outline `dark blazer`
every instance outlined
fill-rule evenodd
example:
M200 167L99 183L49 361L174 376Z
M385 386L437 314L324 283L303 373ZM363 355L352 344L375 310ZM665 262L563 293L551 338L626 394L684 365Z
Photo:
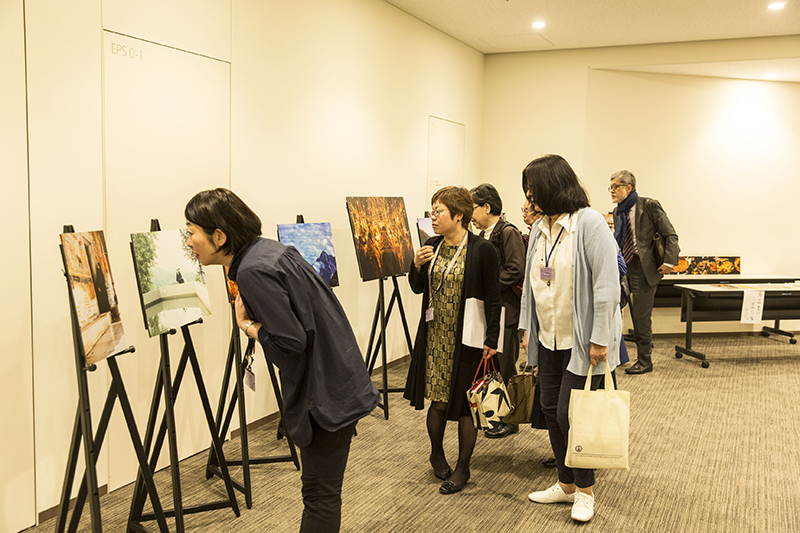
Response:
M326 431L333 432L352 424L372 411L379 403L379 394L371 381L355 337L342 307L329 286L297 250L270 239L258 238L237 252L229 266L228 277L237 283L248 316L261 323L258 338L266 357L280 369L281 390L284 398L284 420L289 433L300 447L308 446L312 440L311 416Z
M521 298L516 295L512 289L524 276L526 257L526 247L521 233L515 226L499 219L488 240L494 245L499 257L500 267L501 300L506 311L505 320L505 327L518 325L520 313Z
M501 309L499 271L499 263L495 249L490 242L469 232L466 250L464 282L459 310L453 368L447 414L448 420L455 420L463 416L470 416L469 404L466 400L466 391L469 389L482 356L482 349L469 347L461 344L465 302L467 298L476 298L484 301L487 327L485 345L496 349L500 330L500 315ZM424 408L427 325L425 318L425 311L429 304L428 269L430 262L419 271L413 265L409 274L410 286L415 293L423 295L422 310L410 364L404 395L418 411ZM444 239L440 235L427 240L426 244L437 248Z
M654 256L652 250L652 239L656 231L656 225L665 242L665 253L664 262L674 265L678 265L678 256L680 251L677 234L667 215L658 200L651 198L639 196L636 203L635 225L636 235L636 242L638 249L639 257L647 282L651 286L657 285L663 276L658 270L661 265L655 264ZM648 213L648 206L655 222L655 227ZM613 211L615 221L617 209Z

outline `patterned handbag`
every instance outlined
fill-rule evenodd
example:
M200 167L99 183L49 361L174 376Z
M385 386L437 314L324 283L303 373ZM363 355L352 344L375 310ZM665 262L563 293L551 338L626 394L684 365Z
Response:
M472 385L467 392L467 397L476 429L488 430L492 428L491 422L500 423L502 417L508 414L512 409L502 376L497 372L492 358L484 359L480 362ZM482 369L484 374L479 378ZM491 371L488 370L491 365Z

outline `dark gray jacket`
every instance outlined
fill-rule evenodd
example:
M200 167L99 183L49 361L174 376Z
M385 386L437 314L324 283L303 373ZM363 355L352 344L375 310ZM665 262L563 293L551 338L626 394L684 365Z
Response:
M328 285L296 249L269 239L258 238L238 251L231 262L228 275L237 284L248 315L261 324L258 336L266 357L280 369L281 387L285 404L284 417L287 429L299 447L306 447L312 442L312 430L309 415L326 431L334 432L364 417L376 407L379 401L379 393L370 380L365 363L344 310Z

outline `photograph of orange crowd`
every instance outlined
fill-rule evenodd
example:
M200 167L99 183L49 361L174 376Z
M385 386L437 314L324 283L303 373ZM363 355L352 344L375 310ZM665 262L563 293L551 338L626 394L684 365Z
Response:
M410 270L414 255L403 197L347 197L346 202L351 225L360 273L363 281L404 274Z

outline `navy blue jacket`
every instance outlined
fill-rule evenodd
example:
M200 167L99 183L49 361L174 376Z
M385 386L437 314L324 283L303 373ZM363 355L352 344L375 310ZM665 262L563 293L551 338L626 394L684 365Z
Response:
M228 274L231 280L237 282L248 316L260 323L258 338L266 357L280 369L281 388L284 400L284 420L288 431L298 445L304 447L310 444L313 436L309 415L326 431L336 431L364 417L376 407L379 401L379 393L371 381L352 329L341 305L327 284L297 250L270 239L258 238L238 251L231 262Z

